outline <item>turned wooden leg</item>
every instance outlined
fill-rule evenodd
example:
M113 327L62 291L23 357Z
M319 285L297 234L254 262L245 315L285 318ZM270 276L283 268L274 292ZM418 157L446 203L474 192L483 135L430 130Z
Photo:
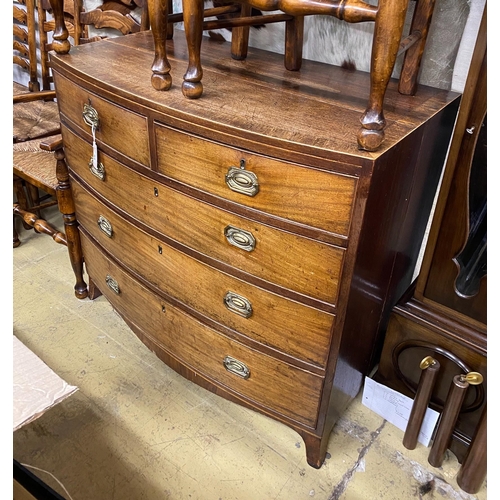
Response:
M169 40L173 38L174 30L174 24L172 23L168 23L167 26L167 31L166 38ZM173 0L167 0L168 2L168 14L172 14L173 12Z
M384 138L384 129L386 124L383 112L383 103L387 86L393 71L403 30L409 0L380 0L375 22L370 74L371 82L368 106L361 119L362 128L358 134L358 145L361 150L374 151L380 146Z
M65 230L69 257L72 268L76 278L76 282L74 288L76 297L80 299L86 298L88 294L87 286L83 277L83 256L78 227L78 223L76 219L74 203L69 181L69 175L64 153L63 149L59 149L55 152L56 162L56 174L58 181L58 186L56 191L59 210L62 214Z
M14 175L14 181L13 179L14 187L14 192L16 196L17 202L22 209L27 209L30 205L28 200L24 189L23 180L19 177ZM24 229L28 230L33 228L23 220L22 222Z
M21 243L19 239L18 234L16 230L16 217L13 217L13 248L17 248Z
M52 49L59 54L65 54L69 52L71 46L68 40L69 34L64 21L64 8L63 10L64 0L49 0L54 18L55 28L53 34Z
M183 19L188 51L188 68L183 78L182 91L185 97L190 98L198 98L202 95L203 89L201 81L203 73L201 65L200 56L202 36L203 10L203 0L183 0Z
M302 63L303 40L304 24L304 16L294 16L293 20L286 21L285 36L285 69L292 71L299 71Z
M238 60L242 60L246 59L248 50L249 37L250 31L250 26L241 26L232 28L231 49L231 55L233 59ZM250 17L251 15L252 8L250 4L241 4L241 8L240 17Z
M155 56L152 68L152 73L151 82L153 87L157 90L164 91L170 89L172 83L172 79L170 73L171 67L167 57L166 41L167 39L168 13L169 15L168 6L169 0L148 0L148 13L150 21L151 29L153 35L155 51Z
M28 201L29 205L26 205L25 209L26 208L38 207L40 204L40 192L38 188L30 183L26 182L25 185L28 196ZM32 211L37 215L38 219L42 217L40 208Z
M22 209L17 203L13 203L13 213L20 216L27 223L34 228L37 233L44 234L50 236L56 243L61 244L67 246L67 242L66 235L55 228L45 220L40 218L35 214Z

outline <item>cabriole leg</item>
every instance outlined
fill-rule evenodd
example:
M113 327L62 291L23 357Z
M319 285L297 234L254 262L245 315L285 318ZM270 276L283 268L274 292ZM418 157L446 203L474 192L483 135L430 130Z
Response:
M172 83L172 79L170 73L171 67L167 57L167 53L166 44L168 28L168 0L148 0L148 11L152 33L154 41L155 55L154 61L152 67L152 73L151 82L153 87L157 90L164 91L170 89Z
M384 138L384 130L386 123L383 112L383 103L387 87L394 67L403 30L409 0L380 0L375 22L370 74L371 82L368 106L361 119L362 128L358 134L358 145L360 149L371 151L377 150Z
M202 39L203 7L203 0L183 0L183 17L185 33L188 50L188 68L183 78L182 91L185 97L190 98L198 98L202 95L203 89L201 81L203 73L200 60L201 43Z

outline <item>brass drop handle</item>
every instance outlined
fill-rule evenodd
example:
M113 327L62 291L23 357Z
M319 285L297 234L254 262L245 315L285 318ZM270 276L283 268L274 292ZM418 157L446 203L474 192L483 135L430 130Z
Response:
M104 165L100 162L94 163L94 156L92 156L89 161L88 165L91 173L102 181L104 181L105 177L105 169Z
M248 367L242 362L230 356L225 356L223 363L224 367L230 372L244 379L248 379L250 376L250 371Z
M89 99L89 104L85 103L83 107L83 111L82 115L84 122L88 125L93 129L97 129L99 126L99 116L97 110L91 105Z
M99 126L99 116L97 110L91 106L89 98L89 104L84 104L82 116L85 123L91 127L92 137L92 155L88 163L91 173L101 180L104 180L105 174L105 170L103 164L98 161L98 151L95 133Z
M114 279L109 275L107 275L105 280L108 287L114 292L118 295L119 293L120 295L120 289L118 284L116 280Z
M233 166L230 167L225 177L226 184L231 190L251 197L255 196L259 191L259 183L256 174L250 171L244 170L244 159L240 163L240 168Z
M100 215L98 219L97 224L102 232L107 235L110 239L111 238L113 234L113 229L111 224L104 216Z
M225 295L223 300L225 305L228 310L245 318L249 318L253 313L253 309L251 304L249 300L242 296L230 291L228 291Z
M256 241L254 237L250 232L228 225L224 230L225 237L230 244L245 251L250 252L254 250L256 245Z

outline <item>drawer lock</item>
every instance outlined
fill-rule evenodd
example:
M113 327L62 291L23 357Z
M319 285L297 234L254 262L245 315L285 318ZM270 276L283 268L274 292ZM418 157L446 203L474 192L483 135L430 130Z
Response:
M108 287L114 292L118 295L119 293L120 295L120 289L118 284L116 280L115 280L109 275L107 275L105 280Z
M111 224L104 216L100 215L98 220L97 223L102 232L106 234L106 236L110 237L111 238L113 233L113 229Z
M225 356L223 363L224 367L230 372L244 379L248 379L250 376L250 371L246 365L240 361L230 356Z
M228 170L225 179L227 186L233 191L252 197L256 195L259 191L259 184L257 176L253 172L232 166Z
M224 297L224 303L228 310L241 316L245 318L249 318L252 315L253 311L251 303L246 298L235 293L230 291L228 291Z
M230 244L246 251L249 252L253 251L255 249L256 241L254 237L250 232L228 225L224 230L225 237Z

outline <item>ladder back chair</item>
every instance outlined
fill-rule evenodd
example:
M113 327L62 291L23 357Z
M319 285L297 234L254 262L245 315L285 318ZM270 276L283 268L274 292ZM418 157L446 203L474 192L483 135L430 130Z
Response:
M87 286L83 278L83 259L66 164L64 158L57 105L55 101L55 90L44 90L23 92L13 96L13 175L14 193L17 200L13 206L14 217L20 217L25 227L50 236L58 243L67 246L69 257L76 279L74 290L77 298L85 298L87 294ZM27 14L26 30L31 33L27 38L32 42L39 44L39 52L32 50L39 62L49 45L44 43L43 32L45 24L45 11L38 9L38 20L35 16L35 0L23 0L26 12L30 12L29 23ZM49 223L42 215L43 210L56 204L62 216L63 231L59 230ZM13 247L19 246L20 241L14 224ZM44 86L49 87L49 80L46 78ZM14 54L18 49L14 43ZM16 12L13 23L16 24Z

